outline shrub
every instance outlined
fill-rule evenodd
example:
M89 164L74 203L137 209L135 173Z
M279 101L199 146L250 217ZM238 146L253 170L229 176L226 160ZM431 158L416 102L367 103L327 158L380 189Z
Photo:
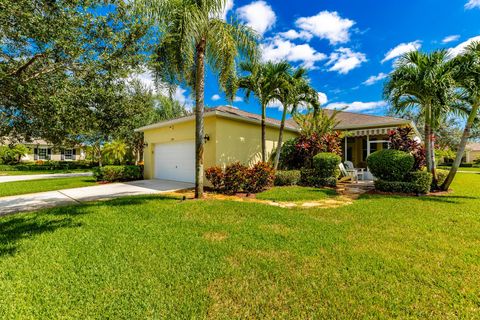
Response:
M417 171L425 167L426 163L426 155L425 148L417 141L412 138L413 134L413 128L409 126L405 127L398 128L389 132L389 136L390 148L396 150L407 152L411 154L414 158L413 171Z
M25 145L21 144L17 144L19 145L11 146L0 146L0 163L5 164L15 164L20 162L22 157L26 155L28 153L28 149Z
M299 184L301 176L300 170L290 170L286 171L277 171L275 175L275 180L274 182L275 186L290 186Z
M342 159L337 154L331 153L320 153L313 157L313 165L316 175L320 178L326 178L337 177L339 170L339 165Z
M244 187L244 191L251 193L256 193L261 192L272 186L275 178L275 171L273 167L269 164L264 162L258 162L252 167L247 170L246 181Z
M425 194L429 192L431 187L432 180L432 176L429 172L423 171L410 172L412 173L407 174L407 181L387 181L379 179L375 181L375 188L380 191L387 192L406 193Z
M444 183L449 173L449 171L447 170L437 169L436 172L437 180L437 184L440 186Z
M245 186L247 177L248 169L247 167L237 162L227 166L225 170L224 181L224 189L225 193L230 194L234 194L240 192Z
M125 165L119 165L117 166L111 165L107 166L99 167L94 168L93 173L94 176L97 181L105 181L110 182L139 180L143 179L143 169L141 166Z
M320 177L317 173L315 169L302 169L301 171L301 175L300 184L304 186L308 186L320 188L323 187L335 187L337 182L337 178L332 176L333 177Z
M407 152L389 149L386 149L378 151L371 154L367 159L368 166L371 172L376 178L387 181L405 181L405 177L407 173L411 172L415 161L413 156Z
M216 166L214 167L208 168L205 173L207 179L212 185L214 190L218 192L219 192L223 189L224 185L224 180L225 176L223 171L220 167Z

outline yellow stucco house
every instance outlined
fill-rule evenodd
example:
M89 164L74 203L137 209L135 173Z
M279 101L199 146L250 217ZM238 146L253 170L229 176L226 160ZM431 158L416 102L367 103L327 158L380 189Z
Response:
M467 143L465 154L465 162L470 163L477 161L477 160L480 161L480 143L469 143L468 145Z
M238 161L245 164L253 164L261 159L261 115L246 112L236 108L227 106L222 106L209 109L205 112L205 139L204 168L217 165L222 166ZM137 128L137 132L144 132L145 146L144 154L145 174L145 179L162 179L189 182L194 182L195 148L194 140L195 134L195 123L193 115ZM385 147L387 143L386 139L388 131L404 125L414 125L408 120L390 117L376 116L345 112L341 112L336 116L339 123L335 129L351 132L343 144L343 159L352 161L356 167L366 167L366 158L370 153ZM280 123L277 119L267 118L267 127L266 138L267 152L271 153L276 147ZM287 120L284 133L284 141L299 135L299 128L293 120Z

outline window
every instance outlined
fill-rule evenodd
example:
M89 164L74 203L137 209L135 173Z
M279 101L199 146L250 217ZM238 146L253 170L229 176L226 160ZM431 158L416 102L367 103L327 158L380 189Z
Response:
M38 148L38 159L41 160L47 160L48 158L47 159L48 153L47 148Z
M65 149L64 154L64 159L67 160L73 160L73 150L71 149Z

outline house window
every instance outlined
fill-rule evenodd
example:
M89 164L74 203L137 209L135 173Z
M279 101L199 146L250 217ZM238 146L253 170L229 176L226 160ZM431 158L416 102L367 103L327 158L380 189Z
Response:
M48 149L46 148L38 148L38 159L41 160L48 160Z
M71 149L65 149L64 154L64 159L67 160L73 160L73 150Z

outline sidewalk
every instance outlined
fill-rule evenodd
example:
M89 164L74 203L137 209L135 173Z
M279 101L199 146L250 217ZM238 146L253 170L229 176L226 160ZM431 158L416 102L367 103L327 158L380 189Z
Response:
M153 194L169 192L185 189L192 188L194 184L180 182L161 180L144 180L125 183L116 183L87 187L68 189L38 193L4 197L0 197L0 216L23 211L32 211L40 209L66 205L79 204L86 201L90 201L103 200L127 196Z

